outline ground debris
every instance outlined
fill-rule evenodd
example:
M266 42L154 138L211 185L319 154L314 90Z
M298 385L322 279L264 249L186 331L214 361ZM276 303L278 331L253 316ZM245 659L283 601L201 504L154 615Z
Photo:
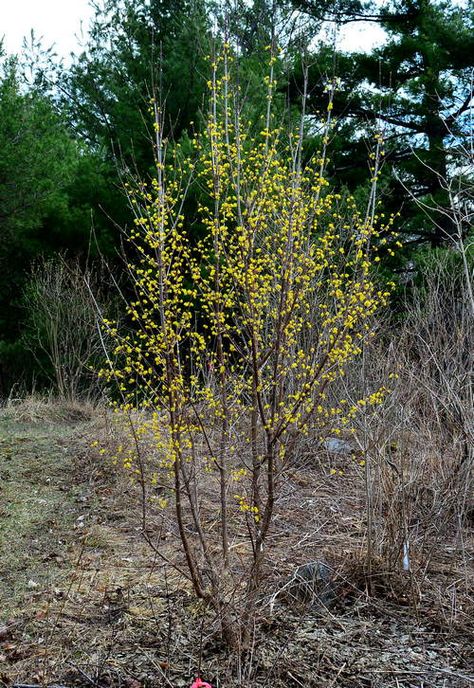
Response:
M472 574L469 553L473 551L473 532L464 532L464 559L457 558L456 541L446 541L425 573L426 584L411 606L411 579L383 569L372 571L373 595L367 595L367 569L358 564L363 537L363 503L352 482L339 481L337 496L331 477L325 483L317 466L293 472L282 497L282 509L271 536L274 560L269 566L254 642L237 667L236 660L220 640L218 619L191 595L188 582L154 556L140 534L140 512L134 491L125 480L89 450L97 428L88 421L72 426L36 423L31 426L8 423L0 447L5 456L4 513L0 527L5 537L1 555L0 687L123 688L189 687L199 671L214 688L237 688L236 674L245 676L246 688L411 688L465 688L473 686L473 606L471 596L457 593ZM161 544L171 556L176 534L172 527L162 531L157 520L151 532L167 532ZM278 591L289 582L290 600L280 603ZM276 591L276 603L271 610L269 602Z

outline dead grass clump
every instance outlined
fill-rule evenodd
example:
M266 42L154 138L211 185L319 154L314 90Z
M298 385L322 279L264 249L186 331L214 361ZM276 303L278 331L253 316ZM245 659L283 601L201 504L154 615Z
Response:
M377 605L377 600L403 606L411 604L416 606L419 600L418 589L414 579L410 573L390 568L382 557L374 557L369 565L363 552L353 552L346 556L340 563L335 580L347 605L353 604L355 600L362 598L370 599Z
M28 424L51 423L74 423L91 421L97 411L97 406L88 401L59 399L58 397L33 395L22 398L10 398L0 409L0 414L6 421Z

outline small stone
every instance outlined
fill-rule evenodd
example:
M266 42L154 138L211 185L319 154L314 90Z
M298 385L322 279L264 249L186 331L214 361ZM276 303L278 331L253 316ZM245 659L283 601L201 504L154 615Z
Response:
M292 576L282 588L278 595L282 594L287 600L298 601L311 605L328 607L334 603L336 596L333 581L333 571L327 564L321 561L313 561L298 567Z
M332 437L328 437L323 441L323 445L325 449L329 452L336 454L348 454L352 452L352 447L350 443L340 438Z

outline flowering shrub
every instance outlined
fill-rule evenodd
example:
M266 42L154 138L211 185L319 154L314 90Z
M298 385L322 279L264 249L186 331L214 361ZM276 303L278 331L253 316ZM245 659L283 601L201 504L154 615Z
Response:
M154 103L156 139L157 173L151 183L128 191L137 216L130 238L139 259L129 267L137 296L128 304L128 314L135 327L128 333L120 333L111 321L103 324L116 342L110 368L102 374L117 383L123 396L122 410L132 410L138 396L143 412L134 435L153 448L153 480L165 486L177 521L189 573L196 594L221 612L224 635L239 637L253 610L278 494L298 437L309 433L321 438L330 426L335 433L350 427L352 417L365 405L378 403L385 393L384 387L352 405L342 398L337 404L328 402L331 385L342 376L348 363L360 354L363 340L371 334L371 317L387 302L388 291L378 287L371 273L376 254L375 241L381 232L390 232L390 221L383 227L374 212L359 213L353 200L330 192L321 156L302 164L302 129L288 133L272 125L271 105L274 85L272 75L267 81L269 105L265 125L253 136L238 107L238 89L232 87L230 50L213 64L207 130L192 142L192 155L182 160L177 152L168 166L159 105ZM249 543L248 571L239 622L229 616L228 599L235 596L231 543L240 519L245 519ZM217 549L201 512L201 486L215 480L217 485L220 545ZM203 194L197 212L204 230L196 242L190 242L183 209L189 184L198 184ZM128 451L127 467L143 475Z

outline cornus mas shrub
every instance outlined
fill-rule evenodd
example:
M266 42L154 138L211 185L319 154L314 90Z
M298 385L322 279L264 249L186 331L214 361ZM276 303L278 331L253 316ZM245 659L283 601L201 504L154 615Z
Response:
M373 210L361 216L352 200L332 194L324 177L324 159L301 162L302 130L289 134L272 125L272 74L267 80L268 108L265 126L253 136L238 107L238 90L232 87L228 52L213 65L208 123L204 134L192 141L192 155L185 160L174 154L168 163L162 135L160 107L154 102L157 172L150 184L128 190L137 216L129 239L138 258L129 267L136 295L126 309L134 327L125 333L106 320L104 326L116 344L103 376L118 385L124 401L119 408L133 419L133 449L122 450L124 465L136 475L144 491L150 483L161 486L160 506L172 513L180 535L182 559L196 595L217 610L225 638L234 645L245 643L268 550L267 541L282 485L300 437L309 434L319 439L328 431L342 432L362 405L379 403L386 390L380 388L356 404L329 402L331 387L371 333L372 317L388 298L388 291L379 289L372 276L373 244L381 232L390 232L389 226L377 227ZM183 209L190 183L199 185L202 199L197 211L203 230L197 240L189 241ZM234 552L237 535L246 542L245 554Z

